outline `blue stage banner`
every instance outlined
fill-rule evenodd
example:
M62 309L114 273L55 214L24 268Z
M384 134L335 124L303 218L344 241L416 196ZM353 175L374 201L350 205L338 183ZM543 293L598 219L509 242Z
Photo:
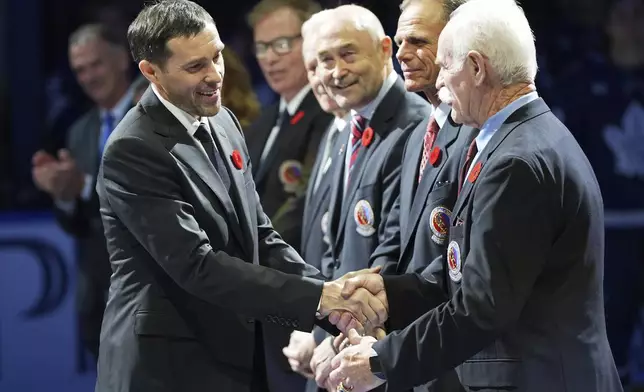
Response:
M53 218L48 215L32 216L16 215L0 217L0 392L90 392L94 390L95 366L78 341L75 313L74 284L75 276L74 259L74 241L59 228Z

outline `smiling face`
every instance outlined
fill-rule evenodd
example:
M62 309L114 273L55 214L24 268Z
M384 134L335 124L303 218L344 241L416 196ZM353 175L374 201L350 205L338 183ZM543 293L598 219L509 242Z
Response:
M290 8L283 7L261 19L254 27L254 36L256 56L261 69L269 85L276 93L289 99L297 94L307 84L307 77L302 58L302 41L300 34L302 22L294 10Z
M199 33L191 37L177 37L168 41L167 47L171 55L162 67L144 60L139 65L143 74L156 85L161 95L178 107L195 117L208 116L213 116L219 112L221 105L221 90L224 74L224 61L221 52L224 47L214 24L210 23Z
M451 32L446 29L440 37L438 51L437 60L440 70L436 84L439 99L443 102L451 106L451 117L456 123L469 125L472 126L476 124L475 115L480 107L480 103L483 98L479 90L475 79L476 73L474 69L477 66L471 62L468 55L463 61L455 61L452 55L453 38Z
M413 3L404 9L399 19L395 41L399 48L396 55L402 69L406 87L408 91L418 92L422 91L432 95L436 94L435 86L439 68L435 63L438 46L438 39L446 23L441 2L436 0L425 0L427 1Z
M319 73L323 83L330 95L340 107L346 110L357 109L365 106L376 97L387 75L387 63L391 56L391 39L385 37L381 42L376 42L370 33L364 30L358 30L349 23L343 21L329 22L329 23L322 27L316 44Z
M314 50L305 50L304 55L304 60L307 71L307 73L309 84L321 107L326 113L333 113L339 111L339 106L331 97L327 92L318 73L318 63Z

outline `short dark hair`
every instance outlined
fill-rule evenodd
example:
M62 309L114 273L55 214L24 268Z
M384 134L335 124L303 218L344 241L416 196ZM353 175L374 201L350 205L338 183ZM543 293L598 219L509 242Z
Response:
M450 19L450 15L459 7L469 0L432 0L434 1L438 1L442 4L443 12L443 18L446 22ZM403 11L410 5L422 1L429 1L427 0L403 0L400 6L401 11Z
M167 47L167 42L174 38L183 37L192 37L203 31L207 24L214 23L212 16L201 6L189 0L162 0L145 7L131 24L128 29L127 37L132 55L136 63L146 60L163 67L172 53Z

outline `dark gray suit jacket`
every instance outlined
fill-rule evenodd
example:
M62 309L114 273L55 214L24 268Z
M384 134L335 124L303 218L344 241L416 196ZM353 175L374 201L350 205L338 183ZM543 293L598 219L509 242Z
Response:
M302 232L301 254L305 261L320 270L322 274L330 278L333 274L333 263L329 262L322 264L322 259L329 246L328 229L329 216L328 212L330 199L331 186L335 165L344 164L344 157L338 154L343 143L347 137L347 130L341 130L336 134L335 142L331 147L329 157L331 162L324 173L318 173L327 162L322 162L329 132L326 132L320 144L312 172L315 176L309 182L306 195ZM314 185L318 174L321 176L318 188L314 190ZM329 127L335 127L333 121Z
M403 157L400 192L388 216L385 229L386 238L376 249L372 255L371 265L383 265L382 275L392 275L408 273L421 273L436 283L436 302L442 302L448 300L447 279L443 266L448 240L451 215L457 198L459 172L468 146L475 135L471 127L455 124L449 116L438 134L433 146L441 151L434 164L428 163L420 183L418 181L419 169L423 151L423 142L427 129L428 119L419 124L408 140ZM414 388L416 392L425 391L448 392L460 391L458 381L455 372L451 372L423 386Z
M223 107L210 121L213 138L226 163L232 181L230 197L210 161L183 126L148 89L139 104L127 114L109 139L103 158L97 185L110 260L114 271L102 330L96 392L180 391L184 392L209 390L238 392L250 390L256 341L255 330L260 322L308 331L312 329L321 292L321 281L299 276L316 276L318 271L305 263L274 231L259 202L252 176L249 156L239 125L229 111ZM237 153L242 156L242 168L234 167L232 156Z
M92 187L92 195L87 201L77 197L73 212L64 211L56 207L54 208L55 216L63 229L78 239L78 261L80 269L84 274L91 276L92 283L102 283L101 289L107 292L111 270L105 242L104 232L99 211L99 205L98 198ZM86 113L74 123L68 132L66 147L70 152L78 167L83 173L91 175L95 182L98 171L99 161L98 141L101 129L99 110L95 108ZM96 294L86 292L79 295L81 302L81 312L83 302Z
M390 212L399 193L402 158L405 144L414 129L429 113L429 104L417 95L406 91L400 77L380 102L368 124L374 131L373 139L368 147L362 147L352 170L351 179L344 195L344 156L348 138L345 134L343 142L345 146L340 150L339 163L334 168L329 209L329 238L331 244L325 257L330 257L334 265L334 278L340 277L349 272L368 267L371 254L385 238L385 219ZM368 206L366 220L368 225L358 225L356 211L361 206Z
M374 345L387 377L389 391L398 391L426 382L455 367L465 391L512 390L525 392L560 391L618 392L622 389L606 336L602 290L604 236L602 198L592 169L581 149L564 125L556 119L542 99L538 99L522 107L509 117L483 150L479 160L482 165L479 176L465 183L454 208L445 268L450 279L448 288L450 299L434 307L435 284L417 274L384 277L390 306L390 326L403 331L393 333Z

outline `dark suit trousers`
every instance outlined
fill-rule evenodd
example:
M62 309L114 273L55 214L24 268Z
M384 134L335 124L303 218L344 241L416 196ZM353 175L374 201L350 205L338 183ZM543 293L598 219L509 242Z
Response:
M253 374L251 392L269 392L266 370L266 365L262 329L259 323L256 323L255 334L255 346L253 366Z

